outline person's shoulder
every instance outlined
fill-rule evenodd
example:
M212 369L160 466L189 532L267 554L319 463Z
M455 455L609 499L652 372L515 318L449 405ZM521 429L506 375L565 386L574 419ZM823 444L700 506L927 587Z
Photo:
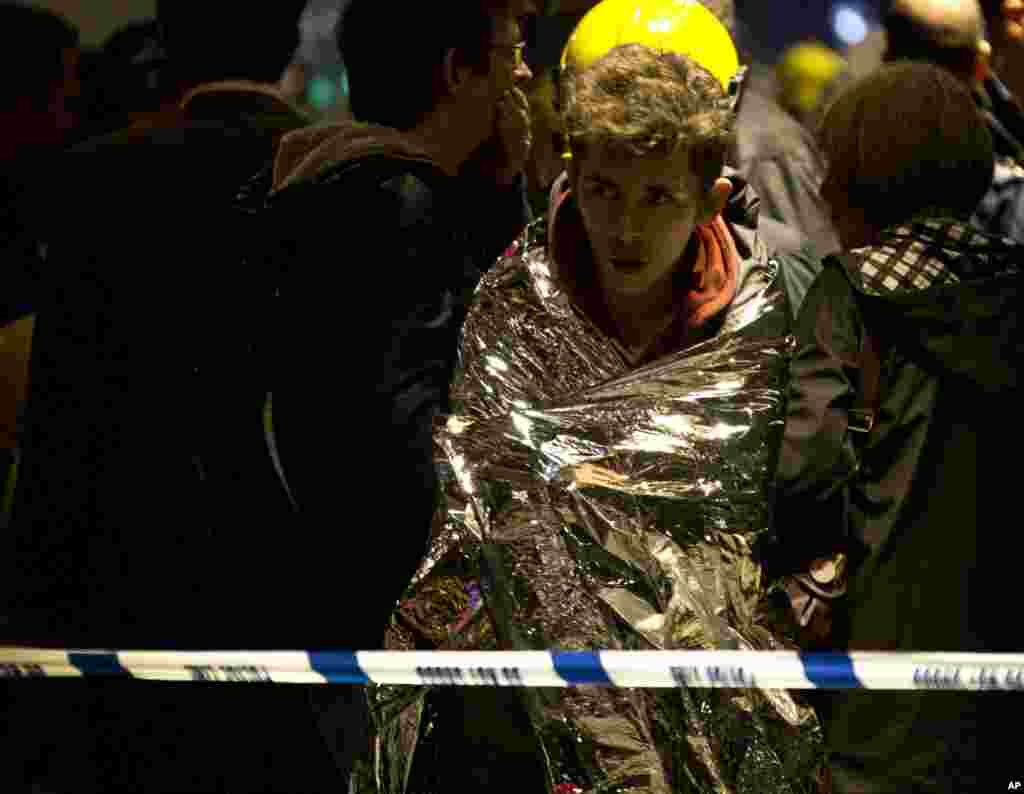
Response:
M401 206L408 211L426 210L435 206L447 192L446 186L435 174L414 168L400 168L395 172L385 171L376 184L377 189L396 198Z
M376 194L376 204L384 203L393 210L392 219L400 229L410 229L433 224L453 214L456 188L455 181L431 164L408 161L391 161L364 166L368 173L359 182L367 190Z
M389 250L402 255L419 255L424 249L448 243L457 231L457 217L448 198L450 186L445 183L449 178L433 166L390 158L374 158L363 161L333 165L311 178L294 184L269 196L267 206L283 221L309 229L311 217L323 220L313 225L330 237L340 225L351 240L359 239L352 245L368 245L380 250Z
M411 210L428 209L449 193L451 179L433 164L397 158L373 157L354 162L337 164L325 170L315 179L309 182L310 187L319 188L318 192L345 192L356 190L367 202L376 198L386 198Z
M177 176L184 176L183 168L189 157L185 131L181 129L139 124L121 128L82 140L64 150L54 161L51 173L63 175L65 182L72 182L85 190L115 193L119 186L132 185L134 190L143 190L148 182L165 182Z

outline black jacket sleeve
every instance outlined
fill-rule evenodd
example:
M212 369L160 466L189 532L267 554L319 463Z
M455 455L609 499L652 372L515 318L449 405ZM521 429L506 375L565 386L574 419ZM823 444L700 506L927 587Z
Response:
M459 177L461 191L465 191L465 199L459 204L467 210L466 228L470 230L473 249L473 263L479 275L486 273L531 221L531 212L527 193L525 176L520 175L512 186L505 187L499 186L492 181L468 175Z
M279 300L284 309L274 314L280 324L273 369L271 427L285 482L299 513L293 543L307 550L294 564L304 572L293 588L307 603L325 598L352 606L358 615L332 642L347 647L377 647L391 609L423 557L437 500L437 476L433 465L432 426L447 399L448 377L457 348L457 318L452 306L463 268L435 190L414 176L404 175L374 187L316 186L306 212L299 213L305 232L295 245Z
M793 361L786 422L777 477L778 495L776 518L777 533L788 556L803 559L831 549L842 534L843 507L835 486L847 477L856 461L848 439L848 414L856 398L855 380L860 336L859 320L850 287L836 266L827 266L810 288L796 322L797 351Z
M37 311L42 297L45 247L38 233L32 196L27 190L19 189L12 182L0 192L0 267L2 271L2 288L0 292L0 326L5 326Z

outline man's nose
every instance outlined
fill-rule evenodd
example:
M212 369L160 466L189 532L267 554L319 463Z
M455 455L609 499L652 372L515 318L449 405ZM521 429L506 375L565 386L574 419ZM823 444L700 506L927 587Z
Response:
M533 74L525 60L517 65L513 74L514 81L518 84L521 84L532 80Z
M643 237L643 228L642 221L638 219L638 215L634 208L628 205L622 205L621 214L615 223L614 235L617 242L623 245L628 245Z
M643 238L643 229L640 224L632 221L628 215L624 215L621 221L615 225L613 238L616 249L623 253L633 252Z

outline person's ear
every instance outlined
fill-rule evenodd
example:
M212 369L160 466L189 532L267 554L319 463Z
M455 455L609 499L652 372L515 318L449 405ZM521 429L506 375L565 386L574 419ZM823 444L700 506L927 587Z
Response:
M732 193L733 188L732 181L721 176L713 184L705 199L703 210L698 218L698 223L703 226L709 223L724 210Z
M445 51L443 63L443 68L444 84L446 92L450 95L458 93L465 84L470 74L471 70L469 66L457 64L458 56L456 49L452 48Z

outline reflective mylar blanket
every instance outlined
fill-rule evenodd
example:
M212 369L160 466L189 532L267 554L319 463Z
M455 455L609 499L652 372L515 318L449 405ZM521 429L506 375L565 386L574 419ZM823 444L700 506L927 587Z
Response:
M454 395L457 411L436 433L447 506L436 522L431 549L390 629L388 647L461 650L724 649L791 649L751 551L756 539L769 530L769 487L782 431L790 339L765 337L756 330L770 313L785 311L782 296L767 279L758 294L733 307L718 337L638 369L631 369L610 340L577 313L553 279L540 226L527 230L517 256L507 257L484 278L467 321ZM588 792L810 792L821 745L814 713L788 692L723 689L633 690L585 687L519 691L534 727L536 744L550 775L550 790ZM414 751L431 729L423 691L381 687L370 691L379 731L375 767L359 788L397 794L406 790Z

